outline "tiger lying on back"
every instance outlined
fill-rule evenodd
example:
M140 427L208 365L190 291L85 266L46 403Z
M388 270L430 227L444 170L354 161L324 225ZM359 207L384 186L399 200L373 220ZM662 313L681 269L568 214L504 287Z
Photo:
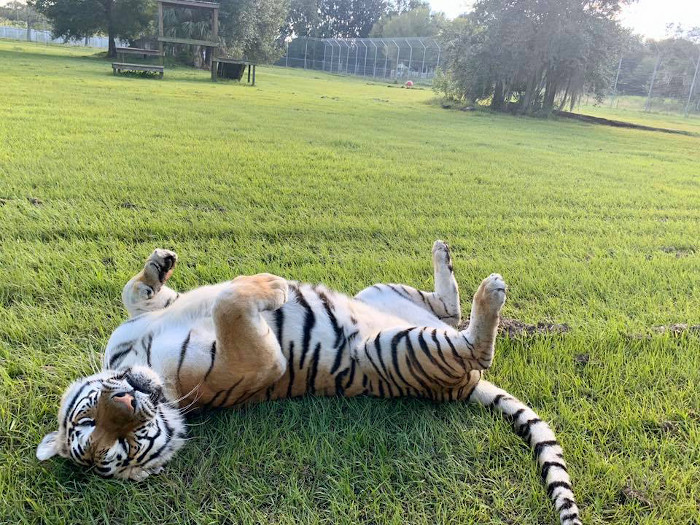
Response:
M301 284L268 274L238 277L231 281L180 294L165 285L178 259L175 253L157 248L146 262L144 269L127 283L121 296L131 318L116 329L107 344L102 372L74 382L64 394L58 416L59 428L43 438L36 455L42 461L57 454L93 469L102 476L140 480L160 471L185 441L185 425L181 407L228 407L307 394L387 397L414 396L439 401L467 400L497 409L513 419L516 430L534 449L543 477L563 524L581 524L561 450L551 429L528 406L480 377L492 364L500 310L506 300L506 286L500 275L492 274L483 281L474 296L468 329L457 330L461 315L458 289L447 244L437 240L433 247L435 292L423 292L404 285L373 285L352 298L320 286Z

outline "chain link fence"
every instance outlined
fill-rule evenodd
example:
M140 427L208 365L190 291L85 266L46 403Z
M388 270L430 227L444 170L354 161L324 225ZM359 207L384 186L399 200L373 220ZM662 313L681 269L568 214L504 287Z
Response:
M612 87L609 96L602 102L612 108L637 110L647 112L681 114L687 116L700 116L700 46L686 40L669 41L648 45L645 49L633 55L620 57L611 73Z
M275 65L323 71L338 74L353 75L373 78L430 83L440 63L441 47L434 38L359 38L351 39L299 37L287 43L285 54Z
M97 48L108 48L108 37L95 36L79 40L66 40L62 38L54 38L50 31L42 31L17 27L5 26L0 26L0 38L29 41L47 44L59 44L77 46L83 46ZM117 39L116 46L125 46L128 44Z

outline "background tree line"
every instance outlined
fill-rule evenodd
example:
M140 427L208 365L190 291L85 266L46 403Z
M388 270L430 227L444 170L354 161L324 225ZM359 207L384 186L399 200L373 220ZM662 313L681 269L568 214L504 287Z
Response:
M334 37L338 38L365 37L385 32L393 36L418 36L437 35L445 16L431 14L427 3L420 0L220 0L219 35L222 45L229 54L262 62L272 62L281 56L286 38L301 36ZM76 40L97 34L106 34L109 39L108 56L115 56L115 39L134 41L154 38L156 34L156 0L29 0L31 6L51 20L55 36ZM194 9L166 9L164 15L169 35L195 39L210 39L210 25L208 15ZM202 48L175 46L170 50L195 65L202 65L207 59Z

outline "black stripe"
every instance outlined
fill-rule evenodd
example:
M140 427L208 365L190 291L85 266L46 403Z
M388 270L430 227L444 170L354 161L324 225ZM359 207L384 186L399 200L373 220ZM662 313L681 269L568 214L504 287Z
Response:
M312 395L316 393L315 383L318 370L318 365L321 347L320 341L316 346L314 350L313 354L311 358L311 368L310 372L307 377L307 391Z
M579 518L578 513L572 513L565 515L561 516L561 518L562 522L570 520L578 519Z
M491 404L492 406L496 406L500 403L501 399L505 396L502 394L498 394L494 399Z
M226 394L222 402L217 406L220 407L224 406L227 402L233 390L242 382L243 378L242 376L241 378L226 391ZM245 395L246 391L244 391L231 405L235 405L242 396Z
M454 379L460 379L460 376L455 375L445 368L439 363L435 359L430 351L426 342L423 335L425 328L421 328L419 333L418 338L419 345L424 354L428 357L429 361L444 374L448 377Z
M564 503L557 508L557 512L561 513L561 512L570 508L575 505L574 501L568 498L563 499Z
M549 471L551 468L555 467L567 472L566 466L559 462L552 462L548 461L543 464L541 472L542 477L545 482Z
M146 355L146 359L148 367L152 367L151 358L151 350L153 339L153 333L150 333L142 338L141 343L145 351ZM148 340L147 344L143 343L146 339Z
M342 385L343 380L348 373L350 368L346 368L337 374L335 377L336 395L339 396L344 396L344 388Z
M374 363L369 351L367 343L365 343L364 347L364 351L367 358L379 377L383 379L386 379L382 374L379 369Z
M116 349L120 349L123 348L123 350L119 350L110 357L109 362L109 368L112 369L116 367L126 356L129 353L133 350L134 346L134 341L130 341L128 342L122 343L117 346Z
M380 379L378 379L379 395L379 397L384 398L385 396L383 385L383 381Z
M189 331L187 336L182 345L180 350L180 354L177 368L176 379L178 385L181 389L180 380L180 374L182 366L184 361L191 335L191 331Z
M344 337L344 332L342 328L338 325L337 319L332 310L333 308L327 295L323 291L315 290L320 298L325 311L329 318L331 324L335 333L336 338L333 344L334 348L338 347L341 343Z
M173 298L168 298L166 301L166 302L163 307L163 308L167 308L168 307L172 304L173 300Z
M349 388L352 384L354 380L355 376L356 361L353 357L351 360L350 374L344 388Z
M294 341L291 341L289 347L289 361L288 366L289 378L289 382L287 392L287 397L292 397L292 394L295 375L294 366Z
M95 381L89 381L82 385L71 400L67 406L65 413L66 414L62 422L63 427L65 428L67 424L67 421L74 407L77 403L79 397L82 393L90 384Z
M550 497L550 499L553 495L554 490L557 488L564 488L572 492L572 488L570 484L564 481L555 481L550 483L547 486L547 492Z
M410 294L408 297L397 290L393 284L387 284L386 286L388 287L398 295L404 299L408 300L411 302L413 302L413 300L410 296Z
M281 347L282 345L282 340L284 320L284 315L283 308L278 308L274 313L277 331L277 339Z
M381 331L377 336L374 341L377 352L378 359L381 366L385 374L394 384L398 390L401 397L405 396L401 387L390 372L385 365L385 364L382 356L383 352L380 342Z
M296 288L291 288L296 294L299 304L306 310L303 329L303 335L301 352L300 356L299 369L301 370L304 366L305 359L309 349L311 337L311 332L315 324L315 316L311 308L306 300L303 296L300 289Z
M557 441L555 440L552 440L548 441L543 441L536 444L534 448L534 453L538 458L544 449L550 447L559 445Z
M330 374L334 375L339 368L341 364L343 356L344 356L344 352L347 346L347 339L344 338L341 345L338 347L333 365L330 371Z
M442 351L440 343L437 337L437 329L433 329L431 333L432 338L435 344L438 355L446 367L447 367L454 372L457 373L457 372L447 361Z
M391 345L391 355L393 364L397 375L402 382L406 385L410 385L403 376L400 370L398 359L398 344L402 338L407 336L409 330L405 330L398 333L392 338Z
M428 384L427 386L414 371L412 366L411 361L408 355L405 355L405 360L410 374L416 379L423 389L422 393L427 395L433 401L435 397L434 393ZM408 341L408 337L406 340Z
M517 410L511 417L513 419L514 423L516 423L522 413L526 411L526 409L525 408L521 408Z
M465 363L463 358L458 354L454 345L449 337L446 331L443 333L447 343L450 348L454 358L458 361L460 365L465 372L468 371Z
M210 365L207 371L204 376L203 381L206 381L213 368L215 363L216 353L217 351L216 346L216 342L215 340L212 344L210 351L210 355L211 359Z
M409 358L427 381L433 381L433 379L424 369L418 359L414 351L412 341L411 343L410 335L407 335L405 342L406 343L407 353Z
M205 404L203 408L205 410L211 408L220 395L224 393L227 390L219 390L210 400L210 401Z

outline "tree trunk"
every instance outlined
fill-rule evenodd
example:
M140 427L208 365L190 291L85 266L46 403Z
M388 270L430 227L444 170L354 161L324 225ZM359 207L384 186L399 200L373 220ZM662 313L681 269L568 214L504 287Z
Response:
M546 83L545 92L542 109L543 113L548 114L553 110L554 100L556 94L557 88L557 84L555 80L550 80L548 79Z
M503 107L503 101L504 97L503 88L503 84L500 80L496 81L490 107L493 110L502 111Z
M198 69L201 69L204 63L202 50L201 46L194 46L194 67Z
M115 39L113 33L110 31L108 35L108 52L107 57L112 58L116 56L116 48Z
M107 57L112 58L116 56L116 49L113 19L112 8L113 4L112 0L107 0L105 4L105 13L107 21L108 45L108 50Z

